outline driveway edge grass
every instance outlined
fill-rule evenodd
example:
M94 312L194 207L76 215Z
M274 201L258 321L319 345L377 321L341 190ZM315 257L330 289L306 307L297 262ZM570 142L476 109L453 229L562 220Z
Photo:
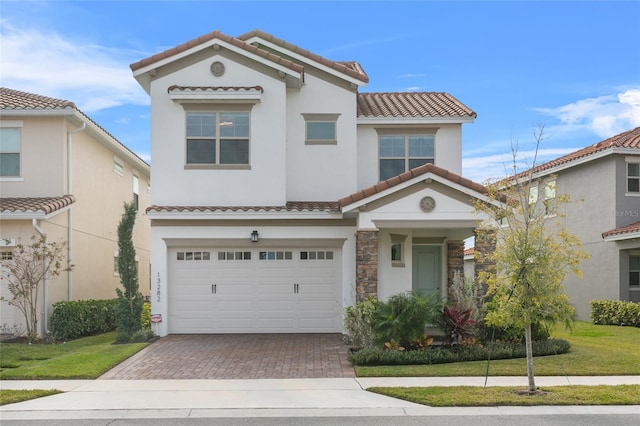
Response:
M54 389L44 390L8 390L2 389L0 392L0 406L39 398L56 394L63 393L62 391Z

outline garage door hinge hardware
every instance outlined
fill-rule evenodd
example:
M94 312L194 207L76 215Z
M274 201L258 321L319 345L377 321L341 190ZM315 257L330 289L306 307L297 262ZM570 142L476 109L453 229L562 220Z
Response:
M212 284L211 286L211 290L212 294L216 294L217 292L217 284Z

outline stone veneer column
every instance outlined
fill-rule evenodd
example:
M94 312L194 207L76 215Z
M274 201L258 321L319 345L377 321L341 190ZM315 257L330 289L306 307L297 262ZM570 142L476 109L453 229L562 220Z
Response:
M378 230L358 230L356 234L356 300L361 301L370 296L377 298L378 294Z
M464 283L464 241L447 241L447 274L448 278L447 285L447 294L449 295L454 282L454 278L457 271Z
M474 278L477 286L477 298L482 298L486 295L487 285L483 283L479 280L479 273L486 272L492 274L496 274L496 268L495 261L490 258L496 247L496 231L492 229L482 228L477 228L474 230L475 240L475 245L474 249L475 255L475 265L474 270L475 274Z

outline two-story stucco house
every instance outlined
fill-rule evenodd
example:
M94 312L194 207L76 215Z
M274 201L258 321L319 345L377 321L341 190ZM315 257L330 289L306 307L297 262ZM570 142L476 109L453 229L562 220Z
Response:
M464 239L473 235L478 218L473 212L473 199L484 199L485 187L460 177L462 125L473 122L477 114L447 93L362 93L369 79L358 62L334 62L258 30L236 37L213 32L130 65L134 76L151 97L153 193L148 215L151 220L152 278L152 312L161 316L158 333L194 333L341 332L343 309L365 296L387 297L411 289L446 297L448 283L456 270L462 272Z
M580 319L588 320L590 316L590 300L627 300L640 302L640 126L601 141L577 151L540 165L522 174L532 174L533 181L555 179L555 185L547 183L534 186L530 198L531 202L543 203L556 197L556 193L569 195L571 202L560 205L561 219L569 231L580 238L584 250L590 255L589 259L582 262L582 278L569 274L564 283L564 288ZM555 215L551 210L549 217L553 219Z
M121 286L115 265L118 253L117 228L123 212L123 203L137 199L139 211L134 231L134 242L137 253L141 291L145 294L149 293L150 255L150 225L144 213L149 204L149 165L111 135L69 101L4 88L0 88L0 239L2 243L0 253L5 260L11 257L12 246L18 242L29 244L32 236L67 244L68 259L75 267L73 271L43 283L39 300L42 304L39 334L45 333L52 303L63 300L108 299L116 297L115 289ZM0 302L0 325L8 332L20 331L23 318L16 308ZM9 297L7 282L1 281L2 296Z

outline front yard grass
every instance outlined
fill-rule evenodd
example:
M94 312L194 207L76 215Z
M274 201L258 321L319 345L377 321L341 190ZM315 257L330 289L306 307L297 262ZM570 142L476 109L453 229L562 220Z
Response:
M640 385L620 385L618 386L557 386L539 388L544 393L533 395L524 395L520 393L524 388L504 387L489 387L485 388L464 386L456 387L416 387L394 388L370 388L366 390L432 407L482 407L507 406L574 405L640 405Z
M602 325L596 325L586 322L576 322L571 330L566 330L562 327L555 328L552 337L564 339L571 343L571 348L568 354L533 358L535 375L544 376L568 375L573 376L608 375L640 375L640 328ZM432 365L355 367L356 375L360 377L376 377L485 376L488 361L480 361ZM526 376L526 359L491 360L489 364L489 376Z
M47 344L0 343L0 380L19 379L28 380L51 379L95 379L124 360L128 358L148 345L148 343L114 344L116 337L116 331L104 334L82 338L63 343Z
M62 391L56 390L0 390L0 405L10 404L24 401L52 395L62 393Z

